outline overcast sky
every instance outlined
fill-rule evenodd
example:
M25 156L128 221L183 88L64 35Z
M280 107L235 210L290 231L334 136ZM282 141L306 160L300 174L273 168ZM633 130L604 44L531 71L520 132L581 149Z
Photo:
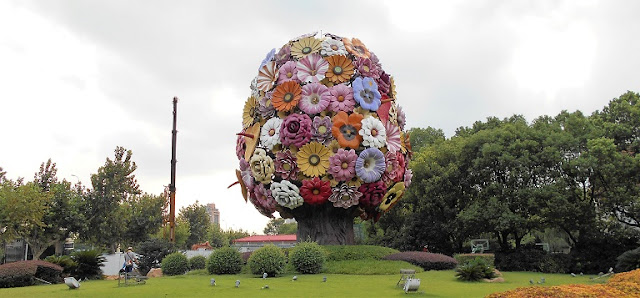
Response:
M640 67L640 1L245 1L53 1L0 1L0 119L2 126L0 163L11 180L21 176L31 181L40 164L50 158L57 163L59 178L90 184L90 178L119 145L131 150L138 169L135 173L143 191L160 194L170 178L172 97L178 96L178 132L177 208L194 203L215 203L221 213L222 227L261 232L268 220L243 200L239 188L225 188L236 179L235 133L240 131L242 107L250 92L249 85L266 53L299 35L319 30L347 37L358 37L379 57L386 72L394 76L398 92L398 102L406 112L409 127L436 127L451 136L457 127L470 125L489 116L505 117L522 113L529 121L541 115L555 116L562 110L591 113L628 90L639 91Z

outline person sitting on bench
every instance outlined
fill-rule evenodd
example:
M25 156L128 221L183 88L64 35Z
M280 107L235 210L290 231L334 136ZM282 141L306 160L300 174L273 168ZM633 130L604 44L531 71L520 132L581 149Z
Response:
M134 252L133 251L132 247L128 247L126 252L124 256L125 264L125 273L131 273L133 269L134 263L138 264L138 260Z

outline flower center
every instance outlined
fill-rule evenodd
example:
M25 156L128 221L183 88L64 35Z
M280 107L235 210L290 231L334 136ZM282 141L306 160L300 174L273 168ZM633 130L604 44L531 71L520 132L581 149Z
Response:
M350 200L350 196L348 195L344 195L340 198L344 201L346 201Z
M283 98L283 101L287 103L291 102L293 99L293 94L289 92L285 94Z
M286 163L282 165L282 168L287 171L289 171L291 169L291 165L287 163Z
M327 127L323 125L322 125L318 127L318 132L321 134L325 134L327 131Z
M359 53L363 55L365 54L365 51L363 47L361 46L354 46L354 49Z
M373 102L374 96L373 92L372 92L369 90L365 89L360 92L360 96L362 97L363 101L364 101L369 104L370 104Z
M320 162L320 157L316 154L312 154L309 158L309 163L313 166L317 166Z
M302 49L302 53L304 54L308 54L310 53L312 49L309 47L305 47Z
M369 72L370 70L370 68L366 65L364 65L363 68L365 72Z
M293 75L292 72L287 72L286 74L287 78L292 78Z
M335 45L331 45L330 48L334 51L336 51L340 48L338 46L334 44Z
M315 94L311 96L310 101L311 103L315 105L316 104L318 104L320 100L319 99L318 95L316 94Z
M347 162L343 162L341 165L342 170L343 169L347 169L349 165Z
M317 195L321 192L317 189L313 189L312 193L315 195Z
M268 133L269 135L270 136L274 136L275 132L275 129L271 128L273 129L270 129Z
M313 69L315 70L311 70L311 75L314 76L317 74L317 70Z
M342 95L339 95L341 96L337 96L339 97L337 98L339 102L343 102L345 99L346 98Z
M333 68L333 72L338 75L342 74L343 70L341 66L336 66Z
M387 205L391 203L395 198L396 197L396 193L391 193L387 198L384 204Z
M288 131L293 134L298 132L300 128L300 123L295 121L294 122L290 122L287 126Z
M340 131L344 138L348 141L353 140L356 136L357 132L355 128L351 125L344 125L340 127Z
M376 135L377 137L378 133L377 129L372 129L371 131L371 135L375 137Z

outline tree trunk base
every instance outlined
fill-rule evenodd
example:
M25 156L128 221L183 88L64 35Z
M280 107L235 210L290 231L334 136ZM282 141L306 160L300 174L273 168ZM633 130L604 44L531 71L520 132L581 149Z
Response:
M297 241L300 242L309 240L314 241L321 245L354 245L354 234L353 225L354 211L352 208L348 209L341 209L333 207L330 203L320 206L313 206L305 205L297 208L292 212L294 217L298 223L297 237Z

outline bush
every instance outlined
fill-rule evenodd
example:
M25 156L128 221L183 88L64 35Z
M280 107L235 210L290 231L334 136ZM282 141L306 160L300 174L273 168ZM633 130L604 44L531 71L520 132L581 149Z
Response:
M459 266L455 269L456 273L455 275L458 279L466 281L478 281L484 279L490 279L495 277L494 268L488 264L485 258L478 257L474 259Z
M71 257L65 255L63 256L58 256L52 255L45 258L45 261L61 266L63 269L62 273L65 275L69 275L73 273L76 269L77 267L77 263L71 259Z
M187 257L183 254L179 252L175 252L166 256L162 261L161 266L163 275L181 275L187 272L189 268Z
M390 260L405 261L414 265L419 266L425 270L449 270L455 268L458 263L454 258L441 254L432 253L417 251L410 251L406 252L401 252L388 255L383 259Z
M102 268L106 259L102 256L100 252L96 250L88 250L84 251L76 251L72 253L71 257L77 264L76 271L72 274L78 279L102 279L102 273L101 266Z
M253 252L250 257L248 261L248 265L250 269L251 273L261 275L266 272L270 276L275 276L284 272L285 267L286 259L285 255L281 249L272 244L269 244Z
M495 266L495 255L491 253L485 253L481 254L477 253L468 253L464 254L458 254L454 255L454 257L458 263L459 264L463 264L473 260L478 257L483 258L485 259L490 266Z
M534 272L557 273L565 273L570 271L572 261L570 255L560 254L550 254L542 250L533 248L529 248L518 251L496 253L495 258L495 267L502 271L527 271Z
M32 285L36 284L36 278L42 279L51 283L58 283L62 281L61 276L63 268L60 266L49 262L38 260L31 260L29 261L21 261L0 265L0 288L19 287Z
M640 246L638 248L624 252L624 253L617 257L617 262L615 266L617 272L624 272L629 271L640 268Z
M192 270L205 269L206 267L206 258L203 256L197 255L199 256L195 256L189 259L188 263L189 265L189 269Z
M207 271L211 274L236 274L240 272L242 268L243 262L241 254L235 249L230 247L224 247L214 251L209 257L207 265Z
M297 272L305 274L314 274L320 272L326 259L326 251L319 245L315 242L300 242L290 251L289 258L290 262Z
M358 260L370 259L379 260L388 255L399 252L398 250L381 246L365 245L328 245L322 247L328 252L327 259L329 261L335 261Z
M150 239L152 240L145 241L139 244L137 249L137 253L140 254L139 259L139 265L138 269L141 274L145 275L153 268L160 268L162 260L168 255L174 252L174 248L173 244L166 240L162 239Z

